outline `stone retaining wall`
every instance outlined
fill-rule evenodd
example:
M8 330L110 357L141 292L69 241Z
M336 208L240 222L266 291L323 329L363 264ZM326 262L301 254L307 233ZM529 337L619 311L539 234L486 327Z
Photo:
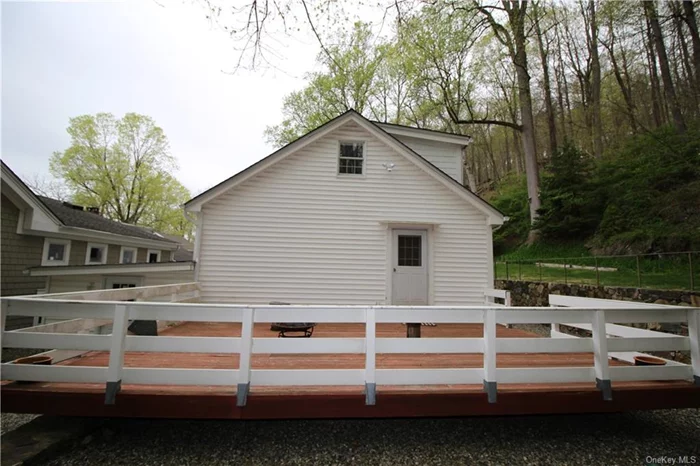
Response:
M549 306L548 295L553 294L593 298L622 300L661 304L667 304L700 307L700 291L661 290L583 285L509 280L495 280L495 289L505 289L511 291L512 305L517 306Z

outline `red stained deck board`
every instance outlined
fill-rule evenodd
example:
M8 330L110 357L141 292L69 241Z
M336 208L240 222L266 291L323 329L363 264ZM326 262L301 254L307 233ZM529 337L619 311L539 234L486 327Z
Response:
M378 386L376 406L365 406L362 387L252 387L246 408L236 408L236 387L124 385L114 406L104 405L104 384L39 383L23 384L3 382L2 387L2 410L9 412L29 412L62 415L236 419L449 416L600 412L665 408L700 407L700 389L687 382L648 382L613 383L613 400L605 402L593 384L498 384L498 403L489 405L480 385ZM234 369L238 367L238 355L218 354L163 353L130 352L125 355L125 367L194 368ZM252 369L315 369L364 368L364 354L316 355L302 354L282 355L257 354L252 357ZM377 368L457 368L482 367L482 354L377 354ZM592 353L558 354L498 354L497 367L589 367L593 365ZM188 322L165 330L161 334L171 336L240 336L240 324ZM439 324L434 327L422 327L422 337L481 337L483 330L480 324ZM318 324L312 338L364 337L364 324ZM84 366L108 366L108 352L91 352L60 364ZM377 337L405 337L405 326L398 324L377 324ZM526 331L498 326L498 337L538 337ZM277 337L277 332L269 331L269 324L255 324L254 337ZM613 359L612 365L626 365Z

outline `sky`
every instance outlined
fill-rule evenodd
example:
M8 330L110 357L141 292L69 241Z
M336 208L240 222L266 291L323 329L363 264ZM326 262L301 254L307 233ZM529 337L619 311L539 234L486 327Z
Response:
M231 73L238 57L234 44L225 32L211 25L199 3L186 0L132 0L114 2L8 2L0 0L2 61L1 136L2 159L22 178L49 177L48 162L52 152L67 149L71 141L66 131L70 117L106 111L120 117L129 111L151 116L168 137L172 154L179 163L178 179L195 195L249 166L275 150L263 140L265 127L282 121L282 102L285 95L304 86L303 74L313 69L319 46L309 34L281 38L274 47L279 58L271 65L255 71Z

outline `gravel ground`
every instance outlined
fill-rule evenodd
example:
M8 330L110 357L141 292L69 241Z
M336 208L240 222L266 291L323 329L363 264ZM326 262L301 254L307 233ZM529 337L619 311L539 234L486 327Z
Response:
M46 463L52 465L219 465L238 464L251 465L290 464L304 465L355 464L399 465L528 464L643 465L661 457L696 456L695 463L700 463L700 409L616 414L444 419L307 421L201 421L113 420L78 447Z
M32 414L24 414L6 413L2 413L0 417L1 433L4 434L17 428L22 425L27 423L38 417L38 415Z

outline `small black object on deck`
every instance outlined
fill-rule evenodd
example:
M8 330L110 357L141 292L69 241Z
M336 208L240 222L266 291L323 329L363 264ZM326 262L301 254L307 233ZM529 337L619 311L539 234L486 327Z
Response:
M288 323L273 323L271 326L271 330L279 332L278 337L307 338L312 336L316 323L287 322ZM301 335L288 335L288 333L301 333Z

